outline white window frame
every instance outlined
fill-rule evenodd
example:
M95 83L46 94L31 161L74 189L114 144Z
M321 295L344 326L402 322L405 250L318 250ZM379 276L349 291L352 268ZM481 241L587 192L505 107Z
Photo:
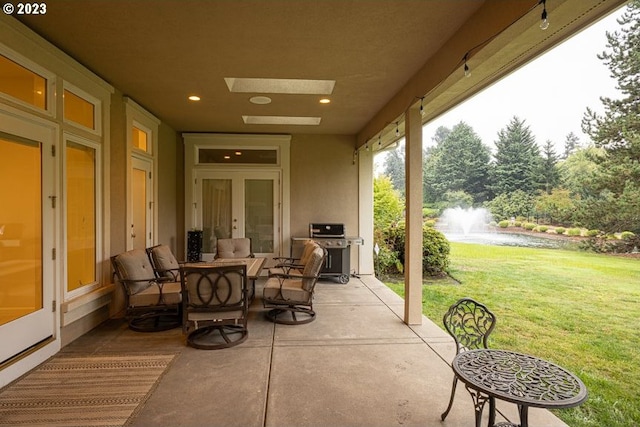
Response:
M73 134L68 132L63 132L62 172L63 186L61 205L63 212L63 220L62 235L66 237L67 229L67 175L66 150L68 141L91 148L95 150L95 222L96 220L95 228L96 262L95 281L72 291L68 291L67 286L68 281L67 270L67 238L62 239L65 263L61 266L63 270L62 284L64 301L70 300L81 295L87 294L103 286L101 282L102 273L101 269L102 251L103 246L102 241L103 232L102 227L103 222L102 217L103 208L102 203L102 181L103 177L102 172L102 145L88 139Z
M133 139L131 134L134 127L146 133L147 135L147 150L143 150L139 148L134 146L132 140L130 141L132 150L139 155L147 156L154 159L155 149L155 144L154 131L137 120L133 118L131 127L129 130L129 138Z
M0 98L11 102L27 109L31 111L46 115L51 118L55 117L56 111L56 75L32 61L17 53L0 42L0 54L28 70L46 79L46 92L45 110L10 95L0 92Z
M79 129L81 129L98 136L102 136L102 101L79 88L64 80L62 91L60 96L64 96L64 92L68 91L88 102L94 106L94 117L93 121L95 126L94 130L81 124L66 118L64 108L64 99L62 103L62 111L61 118L64 123Z

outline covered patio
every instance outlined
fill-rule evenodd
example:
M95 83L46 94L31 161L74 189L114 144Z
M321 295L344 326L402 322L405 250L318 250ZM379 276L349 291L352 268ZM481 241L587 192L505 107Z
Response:
M452 378L450 362L455 352L452 339L433 321L424 317L421 325L408 326L402 321L404 301L372 276L351 279L346 286L327 280L320 281L316 290L317 321L297 326L277 325L266 320L260 297L256 298L251 308L248 340L243 344L221 351L203 351L187 347L180 329L148 334L133 332L121 320L111 320L65 347L58 356L118 355L129 354L168 354L176 356L148 400L140 406L127 425L136 426L162 425L201 426L206 425L243 426L466 426L475 424L472 399L463 386L459 386L453 408L444 423L439 418L448 401ZM530 414L531 426L562 426L566 425L547 410L533 409ZM516 405L498 402L498 421L518 421Z
M118 353L140 352L177 354L173 363L133 425L161 424L282 425L437 425L450 393L453 344L422 312L422 126L624 4L624 0L394 1L139 1L48 0L40 14L0 13L0 149L9 160L0 184L5 210L1 210L0 299L6 319L1 321L0 388L59 354ZM189 230L215 229L206 196L222 181L231 181L224 200L226 233L233 236L264 235L265 246L256 253L267 258L290 255L291 238L308 236L310 222L340 223L365 242L350 251L351 270L361 276L345 286L323 283L317 291L317 322L288 328L265 322L257 299L247 342L237 348L211 353L186 348L179 330L147 335L130 332L119 318L124 310L121 286L114 280L109 256L166 243L180 259L185 259ZM373 156L394 144L402 137L406 142L407 221L405 300L398 298L373 277ZM258 181L268 186L267 208L259 211L260 198L230 204L228 195ZM471 425L474 410L463 386L446 425ZM226 163L211 154L230 149L228 159L250 151L267 152L271 161ZM532 425L561 425L545 411L532 411ZM292 91L302 81L329 84L330 90ZM268 83L260 88L238 88L234 83ZM544 32L539 25L548 12L552 26ZM248 226L251 218L265 219L260 229ZM511 420L516 408L507 408L505 413ZM185 393L199 388L212 394ZM472 78L463 77L470 66Z

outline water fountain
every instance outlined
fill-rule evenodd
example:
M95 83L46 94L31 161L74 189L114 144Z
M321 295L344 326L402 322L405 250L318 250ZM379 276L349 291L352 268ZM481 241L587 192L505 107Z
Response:
M486 208L468 208L457 207L445 209L438 222L438 229L445 234L456 234L469 235L470 233L487 232L489 224L492 218L491 214Z
M500 233L490 226L492 219L491 213L486 208L465 208L457 207L446 209L437 222L436 229L443 233L448 240L454 242L472 243L488 245L532 247L557 248L563 246L560 241L537 237L524 234L506 233Z

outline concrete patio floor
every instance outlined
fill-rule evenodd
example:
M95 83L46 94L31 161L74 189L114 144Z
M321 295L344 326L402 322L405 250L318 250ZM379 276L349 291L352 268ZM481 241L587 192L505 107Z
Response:
M314 426L474 426L473 401L463 385L459 384L453 408L444 423L439 416L447 406L453 375L449 364L455 353L453 341L440 327L424 316L420 326L408 326L402 322L404 307L402 299L372 276L363 276L343 285L327 280L318 283L314 306L318 319L306 325L276 325L265 319L261 298L261 280L257 284L257 296L251 308L248 340L236 347L214 351L199 350L187 347L180 329L155 333L139 333L129 330L121 319L109 321L64 348L61 353L77 355L149 353L177 355L150 398L130 422L130 426L287 426L295 427ZM531 408L529 418L531 426L566 426L547 410ZM518 422L517 407L499 401L497 422L507 420ZM487 406L483 424L487 423Z

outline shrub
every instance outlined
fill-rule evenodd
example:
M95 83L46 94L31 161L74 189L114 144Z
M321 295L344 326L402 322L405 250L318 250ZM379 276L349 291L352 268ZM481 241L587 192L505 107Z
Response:
M548 226L542 225L537 227L537 231L542 233L546 233L548 229Z
M535 223L525 223L523 226L525 229L530 231L535 229L536 225Z
M598 235L600 232L599 230L595 229L591 229L586 232L586 236L590 237L594 237Z
M499 222L498 225L501 228L507 228L509 225L509 221L507 220L503 220Z
M625 231L621 233L620 238L622 240L626 240L624 241L631 240L634 236L635 238L635 234L629 231Z
M436 224L436 220L430 219L431 220L426 220L424 223L425 226L434 228Z
M572 228L568 230L567 233L570 236L581 236L581 230L578 228Z
M557 227L556 229L555 227L555 232L558 234L564 234L566 230L565 228L561 227Z
M433 228L427 227L423 227L423 243L422 258L423 272L428 275L435 276L443 274L447 272L449 267L449 263L450 245L444 234Z
M514 222L514 226L516 227L520 227L522 226L522 222L517 220Z
M447 272L449 265L449 260L450 246L448 241L442 233L431 227L423 226L423 243L422 258L423 274L431 276L436 276ZM391 257L387 263L387 268L386 272L393 273L395 269L398 272L402 272L404 268L405 236L405 222L400 222L396 227L389 227L386 242L387 245L394 253L399 265L391 267Z

